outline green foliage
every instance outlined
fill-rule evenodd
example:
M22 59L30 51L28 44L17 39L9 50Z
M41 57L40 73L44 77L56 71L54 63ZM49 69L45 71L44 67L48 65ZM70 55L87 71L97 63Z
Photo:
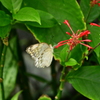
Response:
M3 11L0 11L0 37L4 38L4 37L8 36L9 33L11 29L11 25L9 24L11 24L11 20L10 16Z
M86 29L84 28L85 26L85 22L84 24L83 19L84 17L78 4L76 1L77 0L69 0L71 1L65 0L61 1L53 0L54 1L48 0L44 0L44 2L43 2L39 0L27 1L29 0L24 0L23 2L23 6L30 6L37 9L49 12L50 13L55 17L53 18L56 18L58 22L61 26L62 30L63 29L65 28L66 30L66 26L62 25L62 23L65 19L69 20L69 21L76 32L78 29ZM77 16L77 18L75 17L72 16Z
M92 26L89 25L88 27L88 31L89 29L91 31L91 35L89 37L92 41L93 42L89 43L92 47L95 47L99 42L100 44L100 27ZM100 62L100 46L99 46L93 51L96 53L99 64Z
M75 71L75 70L72 71L68 73L68 74L66 78L66 80L68 80L73 86L76 90L85 96L92 100L99 100L100 98L99 99L100 91L99 93L100 89L99 91L100 84L99 86L100 82L99 80L98 80L100 76L100 66L82 66L81 68Z
M19 12L13 15L13 18L19 21L34 21L34 22L38 22L40 24L41 22L40 22L40 18L38 12L34 8L31 8L31 7L25 7L19 10ZM28 16L27 15L28 15ZM27 17L26 17L27 16Z
M0 26L5 26L11 23L10 16L5 13L5 12L1 10L0 13Z
M38 100L51 100L51 98L45 95L41 96Z
M93 7L90 6L90 0L86 0L85 2L85 0L81 0L80 5L81 8L83 12L85 19L86 22L89 23L93 21L97 18L98 18L99 15L100 17L100 7L99 7L96 5Z
M14 95L11 100L18 100L18 96L20 95L22 91L20 91Z
M16 13L20 8L23 0L1 0L1 2L5 8L6 8L12 13Z
M18 66L19 60L18 62L19 56L17 54L18 50L17 52L17 38L16 37L12 37L14 38L10 39L9 44L9 46L6 51L5 61L6 63L5 64L3 76L5 80L4 80L5 98L7 98L14 88L15 87L16 79L18 71L19 64Z
M47 8L49 9L45 9L50 13L53 13L51 14L55 17L59 24L54 27L50 29L37 28L30 25L27 25L28 29L32 32L36 39L41 42L45 42L53 45L53 46L57 44L60 41L68 39L68 36L64 33L67 31L68 31L70 30L66 28L68 27L62 23L66 18L68 19L73 29L74 31L75 29L75 33L79 28L80 30L85 29L85 24L82 19L84 18L83 14L82 14L81 10L78 5L77 2L73 1L74 0L66 1L68 0L64 1L60 1L54 4L56 5L52 4L54 3L54 1L47 0L49 1L45 1L45 5L46 3L48 7ZM65 54L64 55L65 57L62 58L60 55L62 55L61 52L61 51L61 50L55 50L54 54L55 58L55 59L59 59L61 62L62 64L63 62L63 58L65 58L68 55L66 55L68 53L65 53L65 52L69 50L67 49L67 50L65 49L64 50L66 51L63 51ZM40 10L43 9L44 3L43 5L39 6L41 5L38 5ZM70 7L73 3L73 6L70 10ZM62 5L61 9L62 8L61 10L59 6ZM26 3L27 5L27 1L23 1ZM35 4L34 1L31 3ZM76 18L77 17L72 17L74 16L73 15L78 17ZM64 9L68 9L69 10L64 10ZM55 11L54 13L54 9L55 7ZM56 57L56 53L58 54ZM37 1L40 2L41 2L42 1ZM64 5L67 4L67 6ZM62 14L61 16L59 15ZM66 30L64 31L61 30ZM65 48L67 47L63 47L64 48ZM42 3L38 3L40 4ZM46 35L47 34L49 35ZM61 48L62 49L62 46ZM80 60L80 57L79 58Z
M5 26L0 26L0 37L3 38L7 37L8 36L11 29L11 25L10 24Z
M57 23L57 22L53 16L51 14L41 10L37 10L38 14L39 13L41 21L41 25L35 22L26 22L26 24L37 27L44 28L50 28L56 25Z
M21 90L23 89L22 97L25 99L29 100L33 100L35 94L37 99L40 100L52 100L49 96L44 95L39 98L40 97L37 96L44 94L45 92L45 88L50 87L52 91L48 91L48 95L50 94L53 99L55 96L55 100L60 100L61 98L61 94L64 87L65 80L72 84L73 87L80 93L90 99L96 100L100 100L99 80L100 72L100 66L99 68L100 60L100 27L87 25L92 22L96 22L98 25L100 22L100 7L96 4L98 4L98 2L92 6L91 5L92 0L81 0L79 4L77 0L22 0L0 0L0 91L0 100L4 100L7 99L7 100L11 97L11 93L17 84L18 84ZM44 42L53 46L53 51L54 59L58 61L62 67L57 66L58 62L53 61L51 68L51 77L52 77L50 81L47 80L38 75L32 74L34 73L25 72L25 67L23 63L24 63L21 56L22 52L19 47L20 39L17 39L17 37L16 30L19 28L29 32L29 30L38 42ZM30 77L46 85L40 85L39 88L37 82L35 87L37 91L33 93L33 90L30 89L31 85L29 86L28 87L30 81L28 81L28 77ZM76 43L76 37L80 35L76 35L78 34L85 30L88 30L92 33L87 36L84 32L85 35L78 39L80 40ZM69 44L68 42L64 45L59 47L60 48L55 48L55 46L60 42L65 40L69 42L69 38L71 40ZM19 92L13 96L11 100L18 100L18 96L22 91ZM59 72L62 68L62 70L60 78L60 85L58 89L58 81ZM69 23L71 27L69 30L69 25L67 25L63 24L64 20L68 20ZM86 45L90 45L93 49L89 51L87 49ZM78 44L80 43L78 42L86 39L90 39L86 41L85 40L84 44ZM74 99L71 97L77 96L72 94L69 98ZM70 45L73 47L72 50L69 49ZM42 53L37 60L41 58L43 54ZM67 97L68 90L64 96ZM69 35L65 33L69 31ZM27 45L25 41L23 43ZM2 79L4 79L3 82L2 81L1 83ZM6 49L4 49L5 47L6 45ZM92 40L92 42L89 41ZM5 52L2 51L5 50ZM71 30L72 27L72 32ZM74 39L72 38L75 37ZM46 52L45 50L44 53ZM32 91L31 93L29 92ZM57 94L56 96L54 95Z
M67 66L73 66L77 64L78 64L76 60L72 58L71 58L64 64Z

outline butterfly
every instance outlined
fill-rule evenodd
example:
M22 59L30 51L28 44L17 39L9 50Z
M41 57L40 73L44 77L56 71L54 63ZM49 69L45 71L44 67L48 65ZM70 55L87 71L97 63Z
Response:
M39 68L49 67L52 61L53 57L53 47L52 46L47 44L48 43L39 43L32 45L27 48L26 51L29 55L30 53L30 55L33 59L35 63L35 66Z

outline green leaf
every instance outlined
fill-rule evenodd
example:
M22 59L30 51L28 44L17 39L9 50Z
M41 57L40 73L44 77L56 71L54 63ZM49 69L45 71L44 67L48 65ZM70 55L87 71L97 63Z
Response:
M37 6L36 4L36 0L32 1L31 1L30 5L32 2L33 5L30 6L33 6L37 8L37 9L44 10L47 12L48 12L53 15L56 20L57 20L59 24L55 26L52 28L47 28L49 29L43 28L38 28L28 25L27 26L28 28L35 37L39 42L45 42L49 44L53 44L51 45L53 46L57 45L58 42L69 39L70 37L64 32L70 32L68 27L64 24L63 23L64 20L69 20L69 22L75 33L76 33L77 30L81 30L85 29L85 24L83 20L84 17L78 4L76 1L77 0L62 0L64 1L60 0L59 1L55 0L44 0L44 3L39 0L37 0L38 4ZM64 48L66 48L66 46L63 46L59 48L55 50L54 49L54 54L55 58L60 60L62 64L63 63L66 62L62 59L64 58L65 59L67 55L67 53L66 52L70 49L68 48L63 50L63 53L62 50ZM26 0L24 2L28 7L28 1ZM78 54L79 52L81 49L79 48L76 53ZM80 60L82 56L80 56L81 57L77 58L78 62ZM83 49L83 52L81 52L79 53L83 53L81 55L83 54L84 51ZM62 58L61 55L64 55ZM73 58L72 56L71 58ZM45 6L45 9L44 8ZM76 17L73 17L74 16ZM62 53L64 54L61 54Z
M100 7L98 5L94 5L92 8L90 4L91 1L89 0L81 0L80 5L81 8L85 17L85 21L88 23L89 23L95 20L100 14Z
M41 96L38 100L53 100L51 98L45 95Z
M19 11L20 8L23 0L1 0L1 2L5 8L6 8L12 13L17 13L15 12Z
M18 100L18 98L22 91L20 91L14 95L11 100Z
M92 42L89 43L91 47L92 46L93 48L98 45L99 42L100 44L100 27L94 26L92 26L88 25L88 30L90 30L91 34L88 36L90 40L91 38ZM99 46L95 49L94 50L95 54L96 52L97 58L100 64L100 46Z
M0 26L5 26L11 23L11 21L10 16L5 13L5 12L0 10Z
M76 60L72 58L70 58L66 63L65 61L65 65L68 66L73 66L77 64L78 64Z
M49 28L54 26L58 23L57 22L54 17L50 14L41 10L37 10L40 16L41 21L41 25L35 22L26 22L26 24L38 27L45 28Z
M0 37L3 38L8 36L11 29L11 25L7 25L5 26L0 26Z
M71 83L74 88L80 93L88 98L92 100L100 100L100 66L86 66L82 67L75 71L75 70L72 71L68 73L66 80L70 82L68 83Z
M39 0L35 0L31 1L27 0L24 0L23 3L25 6L30 6L35 8L36 9L42 10L48 12L53 15L56 20L57 18L58 23L61 24L62 24L65 19L66 19L67 21L68 19L71 24L74 29L75 27L76 32L78 29L83 29L87 28L85 26L85 24L83 20L84 17L78 4L76 0L72 0L68 1L68 0L63 1L53 0L54 1L48 0L44 0L44 2L43 2ZM74 16L73 15L78 17L76 18L77 17L72 17ZM36 3L37 2L39 3Z
M38 12L36 12L38 11L33 8L29 7L25 7L20 10L19 11L19 12L13 15L13 18L19 21L26 21L39 22L37 23L41 24L40 21L40 17Z
M54 49L54 56L56 60L59 60L61 62L61 65L65 66L66 56L68 53L67 51L69 47L67 45L66 46L62 46L63 47L57 48L57 49ZM59 54L59 51L60 51L60 54ZM65 51L66 51L66 52ZM65 54L66 53L66 54ZM58 57L58 58L57 58Z
M86 47L80 44L78 44L71 52L71 58L73 58L78 62L80 62L82 58L82 57L86 51L88 49Z
M67 51L69 47L70 46L65 45L67 46L63 46L63 48L56 49L55 51L58 50L56 51L60 50L60 55L61 63L64 67L65 65L66 59L67 59L66 55L68 55L68 51ZM53 54L55 54L55 55L59 56L59 52L57 52Z
M19 57L17 53L17 44L16 43L17 39L14 35L13 38L9 38L9 46L7 48L5 60L4 70L3 74L4 82L5 98L7 98L9 96L13 89L14 89L17 76L18 69L19 65L18 64L19 60L18 62L18 57Z

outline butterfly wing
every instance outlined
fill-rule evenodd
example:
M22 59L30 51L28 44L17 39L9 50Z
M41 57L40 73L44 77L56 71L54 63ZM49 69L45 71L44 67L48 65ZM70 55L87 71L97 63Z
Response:
M38 54L39 54L37 58L39 58L35 60L35 66L36 66L40 68L49 67L51 63L53 56L53 50L52 46L45 43L41 43L40 45L39 43L38 50Z
M44 68L45 67L49 67L52 61L53 57L53 49L49 47L46 49L45 50L42 56L41 55L42 59L41 57L41 62L40 65L41 63L40 67Z
M38 53L37 49L38 49L39 44L37 44L29 46L26 50L27 53L30 54L33 59L35 59L37 57Z
M36 68L37 67L42 68L50 66L53 56L53 50L52 46L45 43L40 43L38 44L32 45L26 49L26 52L31 55L31 56L34 60Z
M44 52L48 47L49 49L49 45L45 43L40 43L37 48L38 53L38 57L42 56Z

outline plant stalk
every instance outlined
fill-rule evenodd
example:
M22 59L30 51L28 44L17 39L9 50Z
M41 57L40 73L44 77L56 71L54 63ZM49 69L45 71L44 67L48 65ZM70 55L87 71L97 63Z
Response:
M99 46L100 46L100 43L98 43L87 55L85 56L89 56L94 50L95 49Z
M8 46L4 45L2 51L0 61L0 100L5 100L4 89L4 83L3 80L4 82L3 77L3 72L4 66L5 56L7 47Z
M66 67L64 65L62 72L61 71L60 83L61 81L57 95L55 96L55 100L60 100L62 93L65 81L65 73Z
M60 100L62 93L65 81L66 73L66 67L64 65L63 67L60 78L60 84L56 97L55 95L55 100ZM67 56L66 61L68 61L68 56L69 58L70 51L68 51L68 55Z

